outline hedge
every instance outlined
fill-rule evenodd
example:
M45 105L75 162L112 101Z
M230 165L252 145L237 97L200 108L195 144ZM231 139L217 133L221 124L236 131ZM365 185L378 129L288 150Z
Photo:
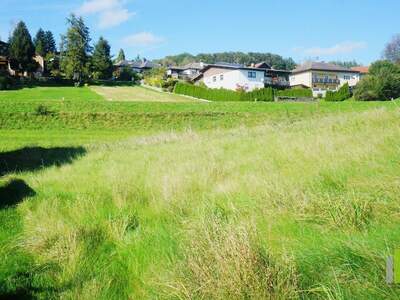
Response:
M274 101L274 96L303 98L306 97L312 98L312 91L309 89L298 89L276 90L270 87L256 90L249 92L241 92L224 89L211 89L204 87L178 82L175 86L174 93L181 94L194 97L208 100L219 101L264 101L269 102Z
M350 98L351 94L350 91L349 86L346 82L337 92L331 91L327 91L326 94L325 101L343 101L349 98Z
M313 97L312 90L310 89L300 88L296 88L298 89L293 89L277 90L275 91L275 95L277 96L286 97L305 98L311 98Z
M245 92L240 92L224 89L211 89L194 85L178 82L175 86L174 93L181 94L194 97L208 100L219 101L274 101L274 92L272 88L266 88L252 91L247 93Z

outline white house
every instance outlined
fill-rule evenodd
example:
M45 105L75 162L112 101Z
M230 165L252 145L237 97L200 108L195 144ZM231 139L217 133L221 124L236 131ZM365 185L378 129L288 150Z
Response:
M197 83L202 81L208 88L221 88L233 90L242 89L246 91L251 91L255 89L260 89L265 87L265 71L266 70L254 67L245 67L240 65L230 64L219 64L214 64L208 65L200 72L202 73L193 80Z
M290 86L293 87L299 86L308 87L312 89L314 97L325 97L327 90L336 91L347 82L350 87L354 87L360 80L360 72L357 70L353 70L332 64L321 62L307 62L293 70L290 76Z

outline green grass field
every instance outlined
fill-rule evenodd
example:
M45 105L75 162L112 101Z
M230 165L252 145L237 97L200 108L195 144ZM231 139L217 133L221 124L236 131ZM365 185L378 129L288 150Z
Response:
M400 149L399 102L287 103L174 103L107 101L88 88L43 88L0 93L0 299L26 298L61 299L398 299L400 287L385 284L385 260L400 244ZM49 109L42 114L37 111L38 104Z

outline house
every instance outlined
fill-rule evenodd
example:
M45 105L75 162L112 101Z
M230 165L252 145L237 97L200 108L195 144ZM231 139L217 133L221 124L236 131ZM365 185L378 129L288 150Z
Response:
M201 70L199 75L194 78L195 83L203 82L208 88L223 88L233 90L237 90L241 89L246 91L250 91L263 88L267 86L289 86L289 77L290 71L280 70L276 70L266 63L254 64L250 66L244 66L239 64L221 63L207 65Z
M351 70L355 71L359 71L360 73L360 79L361 79L367 75L368 75L369 71L369 67L365 66L359 66L357 67L352 67Z
M150 70L159 66L159 65L145 59L141 61L136 61L122 60L114 64L114 68L117 69L121 69L127 67L131 68L134 72L141 73Z
M233 90L237 90L242 89L246 91L251 91L255 89L259 89L264 88L265 72L266 70L254 67L247 67L237 64L220 63L216 64L211 64L202 69L200 74L194 79L195 83L203 82L208 88L221 88Z
M167 77L169 77L177 79L187 80L191 80L199 75L201 71L201 70L207 65L201 62L198 63L194 62L195 63L190 63L182 67L176 67L174 66L168 67L167 72Z
M8 57L7 59L8 53L8 44L4 42L0 41L0 71L7 71L8 69Z
M305 86L312 89L314 97L325 97L327 90L336 91L347 82L350 87L354 87L360 80L360 71L347 68L323 62L307 62L295 68L290 76L290 87Z

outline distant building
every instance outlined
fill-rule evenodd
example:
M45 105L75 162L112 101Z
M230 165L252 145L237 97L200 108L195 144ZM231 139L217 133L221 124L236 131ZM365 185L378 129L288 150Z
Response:
M7 71L8 69L8 63L9 65L8 58L8 44L4 42L0 41L0 71Z
M201 62L199 63L191 63L186 65L182 67L178 67L172 66L167 68L167 76L172 78L186 80L192 80L199 75L201 70L207 65Z
M114 64L114 68L119 69L123 69L121 68L127 67L131 68L134 71L138 73L142 73L148 70L150 70L154 68L159 67L159 65L145 59L141 61L135 61L123 60L118 62Z
M193 80L198 83L203 82L208 88L223 88L233 90L237 90L241 89L246 91L250 91L263 88L267 86L289 87L289 77L290 71L280 70L276 70L266 63L254 64L250 66L244 66L239 64L219 63L208 65L200 71L200 74Z
M369 71L369 67L365 66L359 66L357 67L352 67L351 70L360 72L360 79L361 79L367 75L368 75Z
M290 77L290 87L305 86L312 89L314 97L325 97L327 91L336 91L347 82L350 87L354 87L360 80L360 71L350 69L332 64L321 62L308 62L294 69Z

